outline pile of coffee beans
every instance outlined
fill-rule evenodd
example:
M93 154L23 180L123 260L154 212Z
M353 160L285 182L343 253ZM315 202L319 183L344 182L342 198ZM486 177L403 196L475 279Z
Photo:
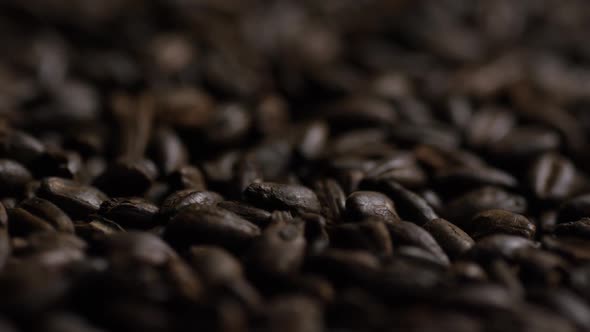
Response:
M247 332L395 331L418 332L590 331L590 7L585 0L390 0L273 0L49 0L41 1L1 0L0 13L0 330L9 332L190 331Z

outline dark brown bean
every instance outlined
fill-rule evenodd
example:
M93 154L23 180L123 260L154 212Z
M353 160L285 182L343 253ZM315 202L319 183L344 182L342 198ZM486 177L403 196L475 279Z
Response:
M500 170L487 167L483 167L479 168L456 168L444 170L436 174L435 181L438 186L443 190L449 191L466 190L472 189L487 185L510 188L515 188L518 184L517 180L512 176Z
M452 200L446 204L444 214L447 219L452 221L460 227L465 227L477 213L492 209L499 209L509 211L515 213L524 213L527 208L527 200L522 196L513 194L496 187L486 187L480 188L464 194Z
M125 228L138 229L148 229L156 226L155 217L159 210L157 206L141 198L112 198L102 203L98 212L101 216L114 221Z
M116 233L104 238L102 241L100 248L109 259L113 261L123 261L130 260L153 265L162 265L172 260L177 258L176 253L163 241L159 238L149 233L143 232L125 232L121 233Z
M513 162L529 160L542 153L558 149L561 143L559 135L554 131L538 127L521 127L514 129L501 139L491 146L490 151L499 158Z
M79 236L87 241L91 242L102 239L105 236L119 232L123 232L124 230L121 226L113 222L108 220L103 219L101 220L93 220L89 222L81 223L77 223L74 225L75 233Z
M223 201L223 197L215 192L205 191L198 191L190 189L179 191L173 193L162 202L160 210L160 214L165 218L169 218L183 209L191 205L206 206L213 206L222 201Z
M55 231L55 228L45 220L32 214L29 212L21 208L14 208L12 209L8 209L9 223L9 231L12 236L22 236L37 232Z
M27 165L42 155L45 151L45 146L38 140L34 137L22 131L17 130L13 130L7 133L4 133L0 140L0 155L4 158L8 158Z
M516 122L514 116L509 111L495 108L487 108L479 111L472 117L469 126L466 127L466 139L469 145L475 147L483 147L488 146L498 141L508 134Z
M395 208L395 203L386 196L378 192L366 191L358 191L351 194L346 200L346 216L348 220L355 221L360 221L371 218L376 218L381 219L387 222L396 222L400 220Z
M239 261L222 248L213 246L193 246L189 251L187 255L187 261L191 267L195 269L203 281L209 284L214 284L231 283L243 277L242 267Z
M522 236L529 239L534 237L536 230L536 225L525 217L524 216L503 210L487 210L476 215L467 227L468 231L475 240L493 234L506 234Z
M574 165L568 160L556 154L546 154L539 157L532 165L529 172L529 184L532 190L538 198L555 200L567 198L576 188L577 172Z
M264 182L266 183L252 183L244 192L244 197L254 205L270 210L278 209L279 210L300 210L310 212L320 212L321 207L317 196L313 191L303 186L295 185L289 185Z
M345 203L346 197L342 188L334 179L326 179L324 180L315 181L314 188L316 193L322 207L322 213L330 223L335 223L340 221L345 208Z
M177 191L181 190L190 189L202 191L206 190L206 186L205 181L203 175L199 169L195 167L191 166L181 166L169 174L168 179L168 183L171 190Z
M0 195L5 196L18 196L23 195L26 184L32 180L32 175L25 167L16 161L4 159L0 159Z
M424 224L429 221L438 218L437 214L425 200L413 192L406 189L396 182L389 180L377 180L379 181L366 180L360 187L369 190L373 190L380 191L386 194L395 202L401 217L420 225Z
M569 236L578 236L584 238L590 238L590 218L583 218L578 221L558 224L554 229L554 233L558 235Z
M72 221L68 215L58 207L49 201L38 197L34 197L20 202L19 207L36 216L44 220L54 227L58 231L70 233L74 232L74 226Z
M41 185L38 191L39 196L50 201L59 207L73 217L84 217L99 210L100 206L108 197L99 190L93 187L82 185L70 180L57 178L47 178L41 181Z
M443 219L434 219L423 225L423 228L430 233L448 255L452 258L457 258L469 250L474 245L474 241L470 236L457 226Z
M416 246L426 250L434 255L442 264L449 264L449 259L435 239L424 229L416 224L404 221L400 221L399 223L387 224L390 234L394 244L398 245L400 244Z
M178 170L188 162L188 152L182 141L174 131L169 128L163 128L156 129L152 142L152 146L151 148L154 161L158 166L159 169L162 174L167 175L174 171Z
M262 228L264 228L270 223L271 219L271 213L265 210L254 207L247 204L235 201L222 201L217 204L217 206L232 212L240 216Z
M531 248L536 248L539 246L535 242L520 236L500 234L495 234L483 238L477 241L476 243L468 253L472 257L479 260L485 260L498 257L511 258L520 250Z
M324 330L323 318L320 314L320 306L317 302L310 298L301 296L287 296L274 299L268 303L268 310L265 315L265 326L268 331L274 331L278 329L287 332L319 332Z
M555 237L547 236L542 237L542 243L544 247L551 251L555 252L569 259L577 261L585 261L590 259L590 246L586 240L582 238L578 237L566 236Z
M372 252L379 256L389 256L393 253L392 245L392 241L386 226L381 220L370 220L357 223L347 223L333 226L328 231L332 247L338 248L349 249L367 250Z
M136 161L121 160L108 166L106 170L94 181L95 186L112 196L141 196L151 187L152 183L158 176L158 171L155 165L151 160L145 159L141 159Z
M265 276L269 276L291 274L296 272L302 264L306 247L306 239L304 236L304 222L300 220L285 221L281 220L275 220L262 232L261 236L254 240L246 256L246 263L247 267L256 273Z
M223 209L211 206L204 206L192 205L181 210L172 218L167 226L164 234L165 238L176 246L182 246L198 244L211 244L222 245L231 248L242 248L260 235L260 229L255 225L233 213Z

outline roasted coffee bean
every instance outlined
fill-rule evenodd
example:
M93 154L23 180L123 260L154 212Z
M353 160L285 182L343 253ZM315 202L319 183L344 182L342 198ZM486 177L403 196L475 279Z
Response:
M466 151L455 149L446 149L439 147L435 147L427 145L419 145L414 150L417 160L431 169L437 172L455 168L462 169L480 168L485 166L485 162L479 157Z
M101 216L114 221L125 228L138 229L148 229L156 226L155 217L159 210L157 206L143 199L137 198L114 198L105 201L102 203L98 212Z
M83 171L83 163L79 153L54 149L49 149L33 162L30 168L37 178L53 176L72 179L78 179Z
M555 252L569 259L580 261L585 261L590 259L590 246L585 239L579 237L567 236L554 237L548 236L544 236L541 241L544 247L551 251Z
M217 204L217 206L232 212L240 216L262 228L265 228L271 221L271 213L265 210L254 207L245 203L234 201L222 201Z
M590 218L583 218L578 221L573 222L563 223L556 225L554 229L554 233L558 235L569 236L578 236L584 238L590 237Z
M518 127L511 131L501 139L493 144L490 148L491 153L498 158L512 162L529 160L542 153L559 149L561 142L560 136L554 131L538 127Z
M15 250L14 254L25 260L37 262L37 264L53 268L58 268L82 261L85 257L85 251L88 246L86 242L71 234L52 232L41 232L30 235L26 239L26 244L22 247Z
M381 219L387 222L396 222L400 220L399 216L397 214L393 201L383 194L377 192L365 191L358 191L351 194L346 200L346 217L352 221L360 221L371 218Z
M508 134L514 125L516 121L515 117L507 110L491 108L488 108L477 111L470 120L469 124L466 128L466 140L470 146L477 147L486 147L500 140Z
M329 133L329 129L325 122L315 122L309 124L303 129L296 148L297 153L306 160L313 160L318 158L322 153L327 141Z
M306 239L304 236L304 229L305 225L303 221L295 219L290 221L274 220L262 233L259 237L254 240L246 256L246 265L255 273L265 276L282 275L295 273L302 264L306 247Z
M58 231L70 233L74 232L74 226L69 216L61 209L49 201L38 197L34 197L23 201L19 204L19 207L28 212L44 220L51 225Z
M402 126L399 125L393 128L392 133L394 139L406 144L425 144L445 148L454 148L458 146L460 142L459 133L454 128L450 128L443 125L431 125L427 126L421 125L405 124Z
M415 157L409 153L396 153L381 161L367 171L366 177L394 180L404 186L411 188L421 187L425 185L427 180L427 175L422 168L418 165Z
M188 152L182 141L174 131L168 128L160 128L155 132L152 143L153 158L161 173L167 175L182 168L188 161Z
M310 274L303 274L301 275L297 275L281 276L277 278L273 278L273 284L269 286L269 296L276 296L288 294L298 294L308 296L323 303L332 301L334 297L334 287L328 281L321 277Z
M300 216L305 222L305 235L307 242L307 249L308 253L313 254L318 254L327 249L330 243L330 239L326 229L327 222L326 219L319 215L311 214L304 214Z
M482 312L509 311L519 304L519 300L515 294L511 294L507 289L499 285L488 283L484 283L482 284L465 286L461 290L453 291L443 294L441 300L442 302L455 307L466 307L472 310L478 310Z
M195 190L204 191L206 190L206 186L203 174L198 168L191 166L183 166L178 168L169 174L168 179L168 183L171 190L178 191L187 189L191 189Z
M302 296L286 296L273 299L268 304L268 310L265 314L264 330L269 331L282 330L288 332L319 332L324 330L324 325L322 316L320 315L321 307L317 302L310 298Z
M570 291L561 289L562 290L557 289L555 290L550 290L538 291L528 295L530 298L551 310L557 311L572 321L582 330L590 328L590 320L588 314L590 314L590 308L585 301Z
M441 266L445 267L450 263L447 261L443 261L429 251L420 247L412 246L399 246L396 250L396 257L404 258L415 262L420 263L432 264Z
M59 270L36 264L33 262L28 262L5 268L0 276L0 288L4 296L0 302L0 306L5 313L9 313L17 315L26 315L41 312L55 305L63 299L68 287L68 281Z
M365 251L354 250L328 249L320 254L309 258L305 263L305 270L321 275L325 277L336 284L347 284L345 283L355 284L361 282L366 282L367 277L375 273L379 270L380 264L379 260L373 255Z
M464 194L452 200L446 204L444 214L446 218L461 227L465 227L477 213L493 209L499 209L509 211L515 213L524 213L527 208L527 202L525 198L521 196L507 192L499 188L487 186Z
M375 142L380 142L385 141L386 135L383 130L375 128L367 128L365 129L354 129L340 134L332 139L329 143L324 154L328 157L335 157L346 156L351 154L358 155L363 155L366 153L365 149L371 150L370 153L375 151L370 147L375 145Z
M437 193L432 190L425 190L420 193L420 195L438 214L442 209L442 201L440 197Z
M90 242L100 240L104 237L118 232L123 232L124 230L122 227L114 222L104 219L98 220L92 220L88 222L77 223L74 225L75 233L82 238Z
M386 226L381 220L370 220L357 223L349 223L332 226L329 230L329 234L331 245L337 248L350 249L367 250L372 252L379 256L390 256L393 252L391 239Z
M320 212L320 203L315 193L311 190L305 187L297 185L290 185L262 182L264 183L252 183L244 192L244 197L254 205L269 210L298 210L312 212Z
M436 213L430 205L422 198L415 193L406 189L394 181L386 180L381 180L379 181L367 181L360 187L371 190L381 191L390 197L395 202L401 217L420 225L424 224L429 221L438 218Z
M112 196L140 196L146 192L150 187L152 183L157 177L158 171L155 165L151 160L146 159L142 159L137 161L132 161L122 160L108 166L107 168L94 182L97 188Z
M239 194L243 192L250 184L263 182L263 176L260 168L256 161L252 156L244 156L236 165L235 176L234 181L237 188L236 193Z
M104 238L100 246L100 250L113 262L130 260L153 265L162 265L168 263L169 261L177 258L177 254L163 241L159 238L151 234L144 232L125 232L113 234Z
M12 236L22 236L37 232L55 231L55 229L50 223L43 219L34 215L31 213L21 208L14 208L12 209L8 209L9 225L9 231Z
M45 151L45 147L39 140L23 131L13 130L6 133L4 133L0 139L0 155L4 158L12 159L23 164L27 165L42 155Z
M223 197L215 192L205 191L199 191L188 189L186 190L178 191L173 193L162 202L160 210L160 215L165 218L169 218L183 209L191 205L202 206L213 206L222 201Z
M477 214L466 228L473 238L477 240L488 235L497 234L508 234L522 236L526 238L530 238L534 237L536 230L536 225L525 217L524 216L503 210L489 210Z
M280 137L273 138L275 139L263 142L250 152L258 165L259 165L262 176L265 181L274 181L281 178L288 170L293 154L293 149L292 142L286 138Z
M516 296L522 296L524 293L524 289L523 285L516 275L517 273L516 269L511 266L504 260L500 259L497 259L492 261L486 266L488 273L490 279L495 282L503 286Z
M583 33L590 30L590 15L583 0L553 1L274 1L270 7L248 1L28 1L4 0L0 2L0 68L0 330L47 331L243 332L248 331L391 331L492 332L507 331L576 332L590 330L590 157L590 112L590 48Z
M470 236L457 226L443 219L434 219L423 225L423 228L430 233L443 249L451 258L455 258L459 257L470 249L474 245L474 241Z
M229 151L222 154L215 159L208 161L202 164L202 169L208 184L210 185L213 183L226 183L230 181L234 178L234 174L235 166L239 160L240 156L239 151Z
M182 246L198 244L212 244L221 245L236 249L243 248L260 235L260 229L255 225L235 214L224 209L211 206L207 206L191 205L181 210L175 215L172 218L166 227L164 237L175 246Z
M526 238L520 236L500 234L495 234L483 238L477 241L476 243L467 254L472 257L479 260L485 260L500 257L511 259L519 250L532 248L533 249L539 247L536 243Z
M431 296L432 291L443 282L443 273L445 264L429 252L417 247L411 246L405 246L401 248L405 251L406 256L395 257L393 260L389 261L379 273L375 275L365 273L363 281L370 283L366 286L373 294L380 294L393 303L402 304L406 301L414 301L422 298Z
M389 104L382 100L375 98L369 98L357 97L353 98L343 99L333 105L329 105L324 108L323 116L330 125L339 129L347 128L371 127L394 123L396 119L396 113Z
M457 168L444 170L438 173L434 179L441 190L455 191L460 190L467 190L487 185L510 188L515 188L518 184L516 179L510 175L502 171L487 167L482 167L480 168Z
M423 228L412 223L404 221L397 223L387 224L393 243L397 245L409 245L418 247L426 250L434 255L442 264L449 264L449 259L435 239Z
M322 207L322 214L326 217L328 221L334 223L340 221L345 208L345 203L346 197L342 188L335 180L331 179L319 180L313 185L318 198Z
M568 264L567 261L556 254L546 251L536 250L529 248L525 248L516 252L514 256L515 261L519 264L520 270L519 274L521 278L526 285L533 284L538 284L550 286L557 285L565 278L565 272L568 268Z
M93 187L81 185L71 180L56 178L47 178L42 180L40 188L38 190L38 195L50 201L59 207L73 217L85 217L90 214L98 211L102 202L108 198L104 193Z
M546 154L539 157L532 165L529 172L529 184L532 190L539 199L550 199L554 200L567 198L576 188L578 179L575 167L570 161L556 154Z
M478 264L464 261L457 261L452 264L450 268L450 272L453 278L459 282L463 283L466 282L481 282L487 280L487 275L485 270Z
M203 281L209 284L231 283L243 277L242 267L239 261L230 254L220 247L210 246L195 246L189 249L187 256L187 261L191 267L195 269Z
M19 163L12 160L4 159L0 159L0 195L5 196L19 196L23 194L25 190L25 186L32 180L32 175L24 166Z
M209 121L203 129L206 138L209 143L215 145L230 145L244 138L250 128L252 120L249 112L246 111L243 105L232 103L233 104L220 105L212 115Z

